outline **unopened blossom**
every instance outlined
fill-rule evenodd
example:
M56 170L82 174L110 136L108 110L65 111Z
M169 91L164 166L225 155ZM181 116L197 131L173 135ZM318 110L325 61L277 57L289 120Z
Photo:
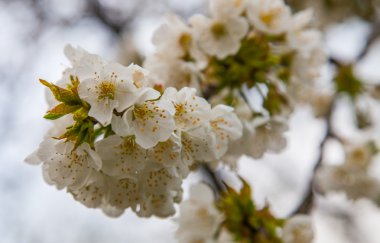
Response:
M205 242L215 242L214 237L223 219L222 215L216 208L214 204L214 196L212 191L206 184L195 184L190 189L190 198L180 204L180 215L178 219L179 228L176 233L176 237L180 243Z
M291 23L291 11L289 7L285 4L283 0L252 0L247 2L247 15L252 25L260 31L269 34L281 34L285 32Z
M314 233L310 216L304 215L297 215L287 220L283 230L283 239L284 243L312 243L314 237Z

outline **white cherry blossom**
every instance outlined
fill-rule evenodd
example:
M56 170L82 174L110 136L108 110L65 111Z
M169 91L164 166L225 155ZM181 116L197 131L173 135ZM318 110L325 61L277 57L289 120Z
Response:
M187 131L200 126L204 123L211 110L210 104L203 98L196 95L196 89L192 88L185 87L178 91L174 88L170 88L166 89L162 97L172 102L175 108L175 113L174 117L176 124L176 128L185 131Z
M283 239L284 243L309 243L313 242L314 235L312 223L310 216L304 215L296 215L291 218L287 220L283 230Z
M321 45L322 41L322 37L321 32L315 29L308 28L311 23L313 16L312 10L305 10L295 14L292 18L290 26L287 33L287 40L291 48L297 50L301 52L309 52L313 49Z
M182 156L186 163L191 164L196 161L201 162L208 162L212 161L216 159L213 145L215 144L214 137L212 134L211 126L207 125L196 128L190 131L185 132L185 131L181 132Z
M141 189L138 187L138 183L137 179L127 178L123 178L119 179L110 177L107 180L108 192L105 199L106 200L106 204L111 206L104 207L110 209L111 213L116 212L121 212L128 208L135 210L137 206L141 199L140 193Z
M238 15L237 16L231 15L224 16L222 15L217 15L212 18L209 18L202 15L195 15L190 19L190 23L194 29L194 32L199 44L203 51L210 55L215 56L220 59L227 57L228 55L232 55L237 53L240 47L240 43L243 38L247 33L248 29L248 24L245 18Z
M261 119L257 118L251 122L249 121L242 121L243 127L242 137L238 140L232 141L225 158L226 159L231 162L231 159L235 160L243 154L250 156L254 158L261 158L265 152L280 153L286 146L286 139L283 134L288 130L288 126L284 120L276 118L269 120L265 118Z
M188 200L184 201L180 204L180 214L177 220L179 225L176 235L177 240L181 243L198 242L214 242L213 239L223 219L221 214L216 208L214 204L214 196L212 190L206 185L201 183L192 186L190 189L190 196Z
M200 66L204 67L204 64L201 63L187 62L177 58L172 58L167 56L166 53L157 53L149 57L144 61L144 68L150 70L151 74L149 77L152 84L162 85L165 87L172 87L180 89L187 86L192 87L198 88L200 80Z
M197 61L201 63L206 61L205 56L201 51L198 46L194 39L193 33L191 28L187 25L176 15L172 14L166 16L165 23L160 26L155 32L152 40L157 49L157 53L160 53L168 57L181 59L189 61Z
M153 147L159 142L164 142L170 137L175 128L175 124L173 116L175 112L175 109L172 103L164 99L159 99L160 93L152 89L146 89L136 102L134 106L127 110L123 116L125 116L124 120L133 127L132 132L136 139L136 143L145 149Z
M80 98L88 102L91 106L89 112L89 116L91 116L98 120L103 125L107 125L111 123L112 114L115 109L119 112L123 111L134 104L140 94L138 89L131 78L132 77L131 70L117 63L110 63L98 70L96 70L91 78L80 80L78 91Z
M182 163L181 156L181 144L180 137L176 135L178 134L172 133L171 137L166 141L162 142L159 142L157 145L152 148L148 150L148 160L153 162L156 163L160 164L165 167L175 167Z
M141 173L139 182L139 186L141 189L142 196L142 200L140 204L140 208L136 213L141 216L146 217L153 215L161 217L166 217L170 215L174 214L175 211L173 203L174 203L176 197L182 194L182 187L181 189L182 179L178 177L178 176L173 168L167 168L155 163L147 165Z
M88 144L84 143L75 150L71 150L75 147L71 142L61 142L54 146L55 150L53 155L46 161L44 161L45 171L49 179L49 181L54 183L59 188L66 187L70 187L77 188L82 186L87 180L92 170L99 170L101 166L102 162L98 154L90 148Z
M291 11L289 7L285 4L283 0L252 0L247 2L247 15L252 25L260 31L269 34L281 34L286 32L289 27L291 23Z
M137 176L137 172L144 168L147 157L147 151L137 144L133 136L124 137L120 137L117 135L113 135L99 141L95 144L95 148L97 152L101 158L103 162L102 171L108 175L120 178L126 178L124 177L134 178Z
M80 202L87 207L92 208L96 208L102 205L104 201L105 196L107 192L107 187L105 181L105 179L102 174L96 171L92 170L85 184L78 188L68 188L68 192L72 194L75 200Z

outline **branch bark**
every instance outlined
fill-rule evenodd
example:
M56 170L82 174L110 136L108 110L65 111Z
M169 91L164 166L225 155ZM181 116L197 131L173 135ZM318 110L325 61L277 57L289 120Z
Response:
M311 179L303 200L299 206L291 213L291 215L300 214L309 214L312 208L314 200L314 196L318 191L315 184L315 177L316 173L321 166L324 158L324 152L327 142L331 139L340 139L336 135L333 130L333 114L337 97L337 95L335 95L329 106L327 115L325 119L326 123L326 132L320 143L319 148L319 154L316 162L313 168L312 175Z

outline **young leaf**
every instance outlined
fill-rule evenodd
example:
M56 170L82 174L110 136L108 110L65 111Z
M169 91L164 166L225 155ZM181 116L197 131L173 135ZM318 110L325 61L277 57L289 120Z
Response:
M82 102L81 101L77 94L76 94L70 90L65 89L54 84L46 81L42 79L40 79L40 82L47 87L48 87L56 99L56 100L64 103L70 105L78 105Z
M47 112L47 114L43 117L47 119L53 120L57 119L65 115L73 112L79 109L81 107L78 105L71 106L64 103L60 103L60 104L56 106Z

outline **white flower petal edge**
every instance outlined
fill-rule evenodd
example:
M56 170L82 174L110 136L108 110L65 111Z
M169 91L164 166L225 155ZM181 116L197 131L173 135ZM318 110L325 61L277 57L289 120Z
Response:
M243 126L241 122L233 111L235 110L231 107L223 105L216 105L212 110L210 115L211 115L210 121L211 127L215 137L214 150L216 157L216 159L220 159L226 152L228 148L229 142L239 139L242 135Z
M214 242L213 239L223 219L221 214L216 208L214 204L214 196L212 190L206 185L201 183L192 186L190 189L190 198L180 204L180 214L177 220L179 225L176 235L177 240L181 243L192 242Z

